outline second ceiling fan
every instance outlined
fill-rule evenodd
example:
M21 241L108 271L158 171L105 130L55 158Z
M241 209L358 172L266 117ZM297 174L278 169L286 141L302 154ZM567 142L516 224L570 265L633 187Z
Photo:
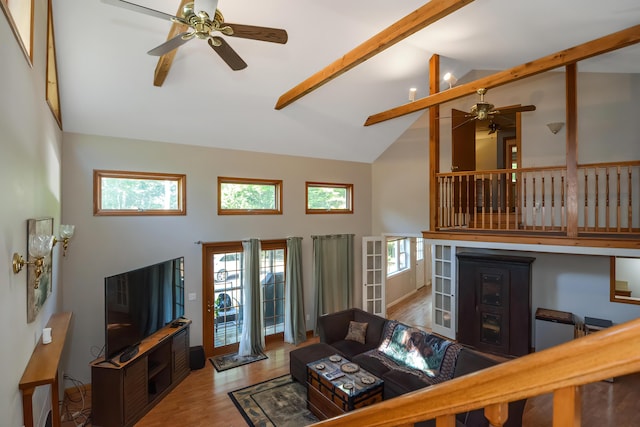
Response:
M185 5L181 16L172 15L123 0L101 0L105 3L188 26L188 30L179 34L147 52L151 55L161 56L181 46L187 42L195 38L206 40L209 45L227 64L232 70L240 70L246 68L247 64L229 45L221 35L285 44L288 39L287 31L281 29L229 23L225 22L222 14L217 8L218 0L196 0Z
M469 119L466 122L474 120L490 120L499 115L505 115L519 112L534 111L536 110L535 105L530 105L507 107L494 108L494 105L484 100L484 96L487 92L487 88L481 88L476 91L480 96L480 101L472 106L469 113L464 116Z

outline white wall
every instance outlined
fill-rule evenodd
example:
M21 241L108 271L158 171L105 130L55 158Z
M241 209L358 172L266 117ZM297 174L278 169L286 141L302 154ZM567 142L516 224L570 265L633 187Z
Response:
M399 235L419 235L424 230L428 229L429 205L428 182L429 162L427 113L423 113L412 126L373 163L372 172L373 193L372 198L372 235L379 235L383 233Z
M371 231L371 164L314 159L133 140L127 140L65 133L63 151L64 165L62 186L65 196L63 215L65 222L76 224L76 233L63 264L65 276L64 307L76 314L71 360L66 368L76 377L89 383L89 362L97 356L104 343L104 277L179 256L185 256L186 293L197 293L197 301L187 302L186 316L192 319L191 345L202 344L202 247L194 242L236 241L251 237L270 239L303 236L303 276L305 284L305 311L314 319L312 281L312 235L351 233L356 234L355 305L359 305L361 268L360 239ZM163 217L93 217L92 173L94 169L179 173L187 174L187 215ZM283 179L283 215L217 216L217 176ZM305 180L354 184L354 215L305 215Z
M3 189L3 201L0 205L0 232L2 244L0 248L0 276L4 279L0 285L0 321L4 326L0 329L2 378L0 382L0 424L13 427L23 425L22 402L18 384L44 327L52 313L61 311L62 301L59 247L54 250L52 273L53 292L34 321L27 324L27 289L26 268L19 274L13 274L11 260L14 251L26 256L26 220L30 218L54 217L54 231L60 223L61 207L60 173L61 157L61 133L45 101L46 39L46 1L37 1L34 7L33 67L30 67L4 16L0 13L0 100L0 179ZM50 407L50 386L37 387L33 400L35 426L42 426Z

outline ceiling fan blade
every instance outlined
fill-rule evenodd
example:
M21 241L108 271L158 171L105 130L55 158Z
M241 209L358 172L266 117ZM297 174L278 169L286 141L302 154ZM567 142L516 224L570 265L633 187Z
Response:
M475 116L473 116L461 123L452 128L452 130L454 130L462 126L463 126L471 121L473 121L477 119L477 117Z
M226 62L229 67L235 71L243 69L247 67L247 65L242 59L222 38L218 37L212 37L207 40L209 44L216 53Z
M233 24L225 22L223 25L231 27L233 34L226 34L231 36L262 41L285 44L288 40L288 35L286 31L281 29L238 24Z
M149 55L156 56L161 56L181 46L193 38L195 34L188 32L183 32L152 49L147 52Z
M490 114L507 114L519 112L535 111L537 106L533 105L526 105L524 106L506 107L494 109Z
M126 1L122 0L100 0L104 3L115 6L127 9L141 13L170 21L177 21L182 23L189 26L189 23L183 19L170 14L162 12Z

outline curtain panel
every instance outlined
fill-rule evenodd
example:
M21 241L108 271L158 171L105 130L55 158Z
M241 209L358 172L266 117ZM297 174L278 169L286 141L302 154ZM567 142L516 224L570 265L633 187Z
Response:
M247 241L243 241L243 291L244 296L243 307L243 322L238 354L244 356L259 354L263 351L265 344L263 322L263 316L261 298L260 271L260 259L261 247L259 239L251 239Z
M313 280L316 297L316 318L322 315L350 308L354 281L354 234L341 234L338 235L313 236Z
M296 345L302 342L306 341L306 323L305 318L302 267L302 260L301 237L291 237L287 239L287 256L285 280L286 298L287 304L285 308L285 319L284 340L288 343L292 343Z

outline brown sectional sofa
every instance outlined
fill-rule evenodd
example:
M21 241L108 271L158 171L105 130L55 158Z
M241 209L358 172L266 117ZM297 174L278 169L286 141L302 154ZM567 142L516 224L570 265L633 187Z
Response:
M475 351L439 337L392 320L388 320L356 308L346 310L322 316L318 320L318 331L321 342L293 350L290 355L290 370L292 377L303 384L306 384L306 364L333 354L339 354L384 380L384 400L388 399L495 365L499 362ZM411 346L413 352L419 346L419 353L430 356L423 359L428 361L437 360L432 366L440 365L436 370L415 369L415 358L408 358L403 353L403 345L398 345L399 337L404 337L403 343ZM457 425L468 427L489 427L481 409L457 415ZM520 427L526 400L509 403L509 418L504 427ZM367 323L366 335L363 343L345 338L349 331L349 326L351 322ZM415 425L420 427L435 426L435 422L431 420Z

